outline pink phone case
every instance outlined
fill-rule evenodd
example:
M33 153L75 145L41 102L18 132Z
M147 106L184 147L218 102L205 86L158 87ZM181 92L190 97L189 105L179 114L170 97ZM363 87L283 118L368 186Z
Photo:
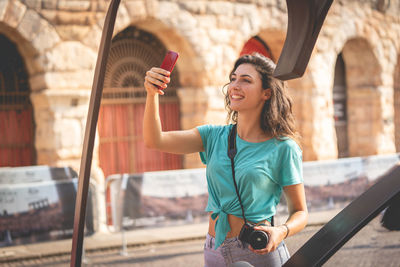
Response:
M161 69L162 68L170 72L172 72L172 71L179 56L180 55L176 52L172 51L168 51L161 65Z

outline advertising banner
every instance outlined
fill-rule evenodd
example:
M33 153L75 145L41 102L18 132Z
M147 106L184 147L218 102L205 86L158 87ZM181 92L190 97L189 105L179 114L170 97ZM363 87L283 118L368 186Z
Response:
M400 154L393 154L389 155L384 155L364 157L346 158L335 160L307 162L303 162L303 173L308 210L317 210L343 207L367 190L370 186L374 184L378 178L400 161Z
M68 238L72 236L75 203L77 188L77 174L70 168L52 168L45 166L36 166L32 167L10 168L0 168L0 246L7 246L21 244L25 244L39 241L54 240L64 238ZM88 199L87 233L91 233L94 231L93 220L92 197L90 192Z
M109 223L113 230L130 229L138 227L183 223L203 221L207 220L207 214L204 210L207 203L208 195L205 168L200 169L193 169L142 173L144 174L134 174L112 175L107 178L107 191L110 208L108 213ZM329 161L303 162L303 174L307 203L309 210L321 210L342 207L360 195L372 185L377 178L399 162L399 154L353 158L346 158ZM285 213L287 208L283 197L278 208L279 214Z

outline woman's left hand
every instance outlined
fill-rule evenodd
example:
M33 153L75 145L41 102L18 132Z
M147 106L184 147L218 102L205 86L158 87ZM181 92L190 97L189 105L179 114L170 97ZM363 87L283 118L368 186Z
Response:
M269 241L267 244L266 248L262 249L255 250L249 244L249 249L253 252L257 254L262 255L266 254L275 250L281 242L282 242L286 235L286 228L283 226L275 226L277 227L269 226L255 226L254 229L257 230L263 231L267 233L269 237Z

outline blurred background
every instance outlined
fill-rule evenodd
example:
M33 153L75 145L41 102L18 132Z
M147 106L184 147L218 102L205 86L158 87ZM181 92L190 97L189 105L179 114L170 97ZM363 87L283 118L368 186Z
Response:
M172 80L160 102L161 121L165 130L188 129L204 124L226 124L222 88L235 61L240 55L258 52L277 62L285 40L287 25L286 1L280 0L213 1L209 0L122 0L118 12L106 73L91 175L91 187L86 229L88 234L98 231L118 231L123 227L130 228L168 224L172 221L195 222L206 220L204 211L207 195L204 168L197 154L178 156L146 149L143 142L142 122L146 92L143 86L145 72L153 66L159 66L167 50L178 51L180 56L172 74ZM109 3L105 0L0 0L0 168L0 245L5 246L70 237L72 232L72 217L89 100L104 19ZM305 186L310 211L342 207L367 189L377 177L399 161L400 141L400 0L336 0L326 17L304 77L287 82L294 104L293 108L302 140ZM27 228L28 223L14 223L39 217L48 223ZM284 202L279 212L285 213Z

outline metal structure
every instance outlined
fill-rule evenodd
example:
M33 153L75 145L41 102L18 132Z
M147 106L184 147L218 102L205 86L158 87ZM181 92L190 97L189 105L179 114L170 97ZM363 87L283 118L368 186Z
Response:
M309 61L313 49L323 23L333 0L286 0L288 13L288 27L285 42L276 68L274 72L274 76L282 80L287 80L301 77L304 73Z
M98 59L97 59L89 106L88 116L87 118L81 163L79 175L78 189L75 207L74 225L70 266L81 266L82 258L84 232L86 205L89 187L90 176L94 142L102 92L104 83L104 77L106 68L106 64L110 48L112 35L115 23L116 15L121 0L112 0L106 15L100 45Z
M380 179L377 183L349 205L333 219L329 222L300 249L294 254L284 266L319 266L324 263L357 232L393 201L400 193L400 166L396 166ZM287 0L288 14L288 30L284 46L275 71L274 76L282 80L286 80L301 77L304 73L320 30L333 0ZM75 214L73 242L71 260L71 266L81 266L84 220L94 139L101 95L103 87L106 62L110 46L112 33L115 21L115 17L120 0L112 0L106 17L95 74L90 103L81 164Z
M382 176L378 182L346 207L323 227L293 255L284 265L284 267L304 267L321 266L338 250L359 231L389 205L394 199L400 195L400 165L392 168L386 175Z

